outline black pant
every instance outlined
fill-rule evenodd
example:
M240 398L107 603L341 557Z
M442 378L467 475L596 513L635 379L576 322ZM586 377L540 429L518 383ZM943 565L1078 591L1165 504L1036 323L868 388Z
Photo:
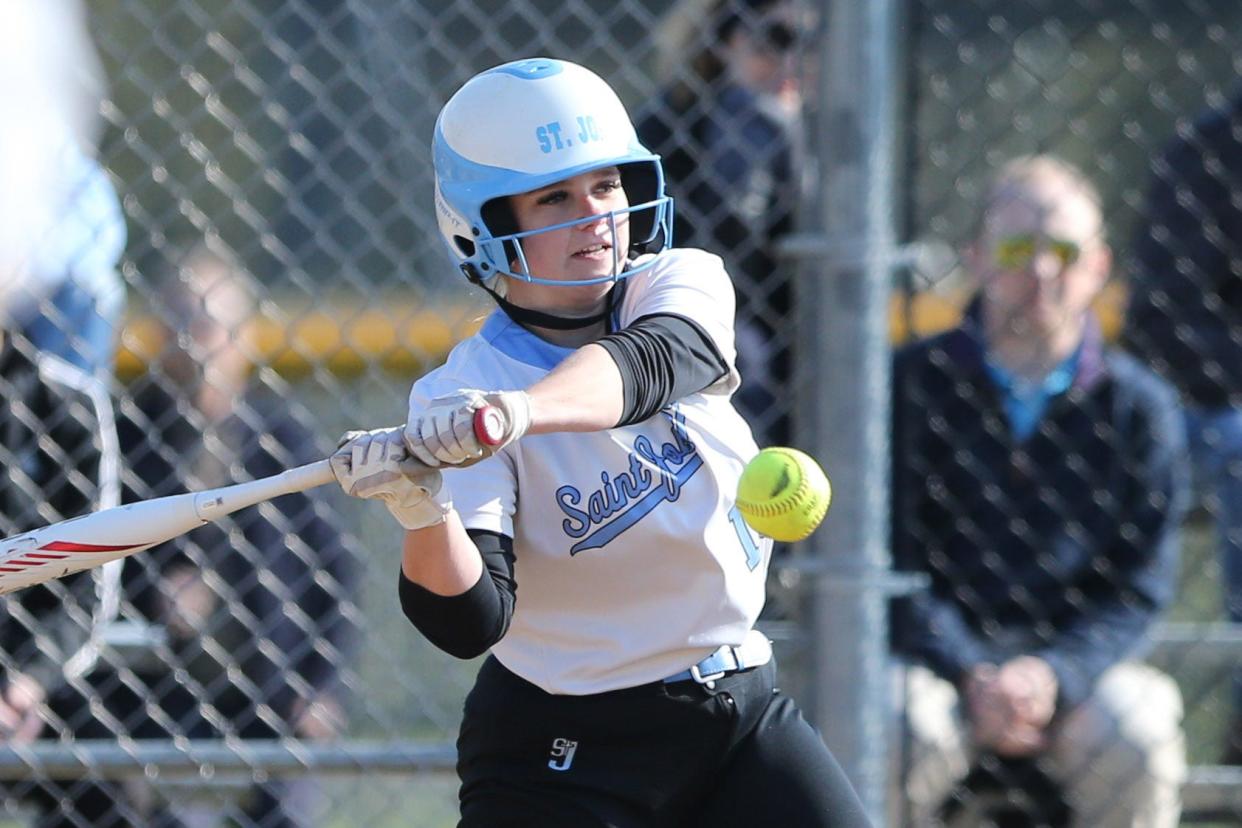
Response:
M603 828L668 828L777 825L804 828L856 828L870 825L857 795L816 732L803 719L795 704L774 687L775 664L727 675L710 688L688 681L667 685L660 682L591 696L550 695L488 658L468 698L458 744L463 828Z

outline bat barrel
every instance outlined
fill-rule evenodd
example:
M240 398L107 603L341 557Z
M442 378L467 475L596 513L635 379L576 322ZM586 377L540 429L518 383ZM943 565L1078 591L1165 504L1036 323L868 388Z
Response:
M115 507L0 540L0 595L97 566L142 551L244 507L275 497L322 485L335 479L328 462L324 460L289 470L271 477L197 493L176 495Z

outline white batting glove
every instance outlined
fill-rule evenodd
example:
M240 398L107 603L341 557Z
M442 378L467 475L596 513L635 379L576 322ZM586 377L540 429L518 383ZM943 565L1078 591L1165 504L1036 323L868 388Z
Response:
M438 469L429 467L409 456L400 427L366 431L349 432L343 436L339 448L330 459L331 466L342 489L351 496L382 501L398 522L409 531L443 523L452 508L450 493Z
M451 395L434 398L425 410L412 413L404 431L404 439L412 455L428 466L454 465L459 466L471 465L490 456L519 438L529 429L531 418L529 396L523 391L487 392L465 388ZM492 424L495 428L494 442L484 443L475 430L475 412L489 405L499 417Z

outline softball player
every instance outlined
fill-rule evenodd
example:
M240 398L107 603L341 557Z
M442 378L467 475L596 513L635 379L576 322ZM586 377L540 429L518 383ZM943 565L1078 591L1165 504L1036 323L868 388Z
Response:
M771 543L748 529L733 503L739 474L758 447L729 400L740 380L734 367L734 289L720 259L697 249L668 249L672 210L658 157L641 147L625 109L609 85L581 65L532 58L492 68L468 81L439 113L434 140L437 218L451 256L467 279L488 291L499 305L477 334L454 348L446 363L414 384L406 427L354 435L332 459L343 488L352 495L381 499L406 530L399 592L403 611L429 640L454 655L471 658L491 648L466 703L458 747L463 826L866 826L860 801L819 737L777 687L770 643L753 627L762 606ZM471 427L474 412L487 404L504 415L498 445L482 445Z

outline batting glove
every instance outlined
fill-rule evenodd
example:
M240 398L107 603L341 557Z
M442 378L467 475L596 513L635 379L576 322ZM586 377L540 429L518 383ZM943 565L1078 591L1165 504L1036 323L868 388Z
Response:
M409 531L441 524L452 509L450 494L438 469L430 467L409 456L399 427L385 429L349 432L342 437L338 450L330 457L330 464L342 489L351 496L382 501L398 522Z
M413 456L428 466L454 465L459 466L471 465L489 457L519 438L529 429L531 417L529 396L523 391L488 392L466 389L451 395L434 398L424 411L413 413L404 430L405 443ZM488 430L491 439L484 443L475 429L475 411L490 406L497 415Z

